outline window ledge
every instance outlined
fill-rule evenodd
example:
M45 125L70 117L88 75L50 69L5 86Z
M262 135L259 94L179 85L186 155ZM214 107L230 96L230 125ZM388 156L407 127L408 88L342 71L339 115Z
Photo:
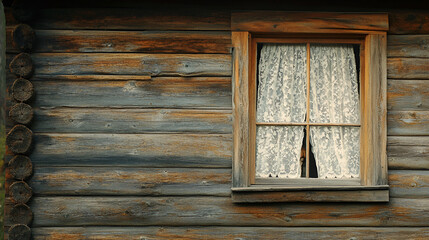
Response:
M232 188L232 198L233 202L240 203L265 202L389 202L389 185L367 186L289 186L285 185L281 186L255 185L257 186Z

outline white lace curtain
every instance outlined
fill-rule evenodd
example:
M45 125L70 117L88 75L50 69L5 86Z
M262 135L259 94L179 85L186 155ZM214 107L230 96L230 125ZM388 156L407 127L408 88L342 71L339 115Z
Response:
M257 98L257 122L278 122L305 123L306 113L306 90L307 69L306 62L306 44L265 44L261 50L259 64L259 80ZM359 123L359 97L355 58L352 45L315 45L311 44L310 52L310 121L316 123ZM300 153L304 136L304 126L258 126L256 140L256 177L299 178L301 173L300 162ZM359 176L359 127L333 127L310 127L310 141L315 158L319 178L353 178Z

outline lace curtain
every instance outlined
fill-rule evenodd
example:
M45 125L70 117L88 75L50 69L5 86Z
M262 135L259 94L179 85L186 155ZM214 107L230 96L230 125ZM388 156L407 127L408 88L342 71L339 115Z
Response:
M261 50L259 64L259 81L257 97L257 122L283 122L304 123L306 112L306 46L295 44L265 44ZM352 45L341 45L311 45L310 50L310 121L321 123L359 123L359 99L356 66ZM301 173L300 164L300 153L304 136L304 126L258 126L256 135L256 177L299 178ZM351 178L359 176L359 127L310 127L310 141L315 157L319 178Z
M306 45L291 44L287 45L273 44L268 44L263 47L261 51L259 65L259 83L257 97L257 106L256 121L261 122L297 122L304 123L306 112L306 81L307 77L306 56ZM302 143L304 135L304 126L284 127L258 126L256 136L256 176L261 177L298 178L300 175L300 166L299 162Z

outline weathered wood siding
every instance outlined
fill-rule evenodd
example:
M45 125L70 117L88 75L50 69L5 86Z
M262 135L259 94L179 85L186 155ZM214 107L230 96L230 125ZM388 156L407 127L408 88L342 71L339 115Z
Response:
M233 204L230 197L232 159L232 119L231 78L232 66L230 20L230 10L154 10L140 8L120 9L95 8L91 9L46 8L41 10L32 24L38 38L32 54L36 72L32 79L35 91L33 102L34 118L31 127L34 133L34 145L31 156L34 167L34 176L28 181L35 195L29 204L34 214L32 229L34 239L225 239L429 239L429 18L429 13L391 12L388 41L388 146L390 202L373 204L357 203L311 203ZM16 22L7 8L8 26L8 59L18 52L11 44L11 31ZM5 224L7 230L11 223L8 219L11 203L7 198ZM9 73L7 84L11 85L15 78ZM12 105L11 97L7 96L7 107ZM9 121L6 128L11 129L13 123ZM7 180L6 187L13 182Z

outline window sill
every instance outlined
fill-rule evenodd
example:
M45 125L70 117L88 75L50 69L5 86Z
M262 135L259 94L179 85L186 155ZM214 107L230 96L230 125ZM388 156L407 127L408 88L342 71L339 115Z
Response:
M389 185L369 186L296 186L254 185L249 187L242 187L232 188L232 200L237 203L276 202L389 202Z

